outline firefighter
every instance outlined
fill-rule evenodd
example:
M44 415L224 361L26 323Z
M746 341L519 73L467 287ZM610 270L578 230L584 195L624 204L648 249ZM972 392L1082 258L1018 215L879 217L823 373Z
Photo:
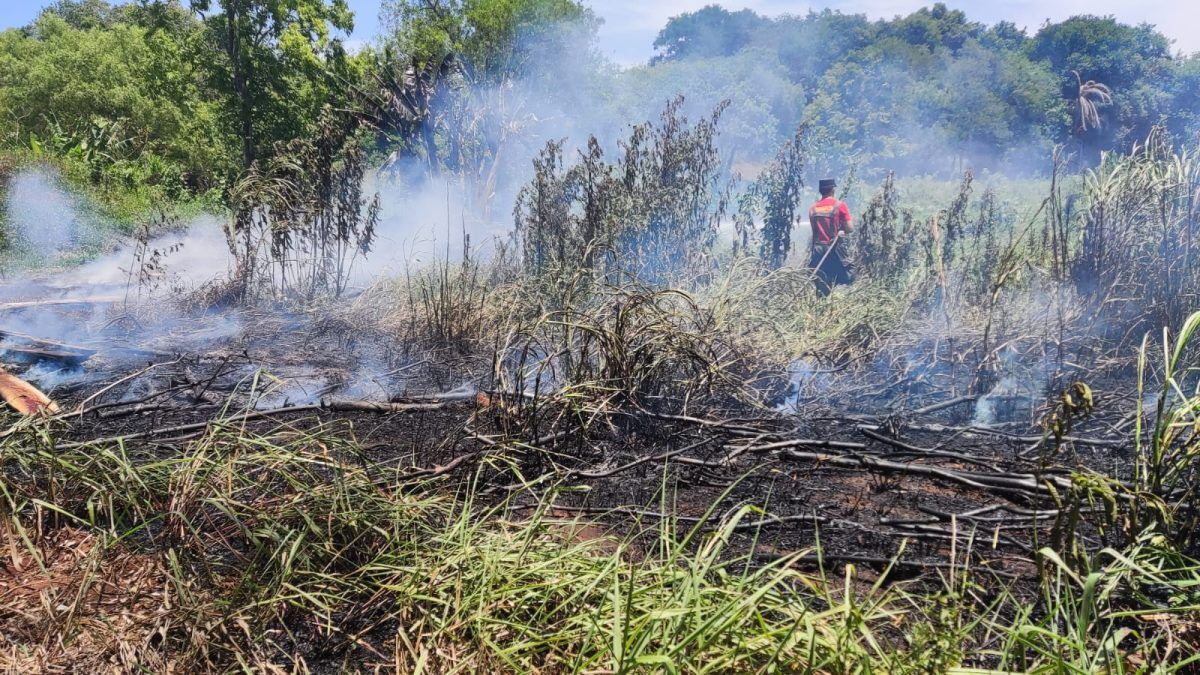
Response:
M809 266L814 269L813 279L819 296L824 297L829 295L834 286L854 282L839 245L844 233L852 232L851 218L848 206L835 198L836 181L831 178L819 180L820 200L814 203L809 209L809 220L812 230L812 250Z

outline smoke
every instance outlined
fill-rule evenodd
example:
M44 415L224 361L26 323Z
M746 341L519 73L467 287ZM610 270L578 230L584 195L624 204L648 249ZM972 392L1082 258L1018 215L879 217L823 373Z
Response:
M389 380L390 370L382 359L374 355L369 355L365 358L359 359L357 367L347 380L344 385L339 388L340 395L363 400L386 401L395 390Z
M256 394L256 405L261 408L275 408L293 405L306 405L318 403L324 395L337 388L337 383L332 375L326 370L315 365L308 364L295 367L274 370L265 373L253 365L242 368L241 377L243 381L251 381L256 375L266 383Z
M59 387L72 385L88 380L89 376L84 368L77 366L69 366L48 362L39 362L24 371L21 376L35 385L48 395L52 396ZM0 351L0 358L4 353Z
M85 200L62 186L52 171L42 167L35 167L18 172L10 180L4 202L7 229L17 256L13 258L30 266L59 263L83 246L96 246L105 239L106 228L102 218L92 209L88 208Z
M0 332L6 337L0 347L8 349L5 362L21 361L40 350L81 348L105 352L108 359L144 359L149 351L169 352L199 349L228 339L242 331L241 319L234 313L192 313L179 306L181 294L218 280L228 273L230 259L219 219L211 215L197 217L175 231L162 233L145 242L122 235L119 225L103 217L85 197L67 188L49 168L35 167L14 174L4 199L9 231L16 243L13 261L22 271L0 284ZM47 390L87 380L87 367L63 366L60 359L44 358L26 370L24 376ZM78 266L71 265L89 256L94 259Z
M135 298L152 290L174 290L202 285L222 277L230 268L231 261L220 220L212 215L201 215L171 232L157 234L152 240L140 242L123 233L119 225L101 215L83 195L66 187L53 171L45 167L32 167L19 171L11 178L5 198L6 226L16 246L11 260L24 271L4 284L2 297L32 300L42 298L71 299L132 294ZM92 261L77 264L90 257Z
M800 358L792 361L788 368L789 386L785 399L775 407L776 411L787 413L796 412L801 401L817 396L827 388L832 382L831 376L828 371L821 371L814 360L807 358Z
M18 171L5 198L11 231L18 242L17 260L31 269L0 282L0 361L46 391L85 384L107 374L174 354L239 353L253 345L270 366L251 361L225 376L249 385L257 375L264 384L254 396L259 405L271 406L313 403L330 394L382 401L404 388L403 378L387 366L386 346L367 339L332 357L291 356L277 330L299 337L314 329L311 317L287 315L285 308L228 308L212 310L187 302L191 295L228 279L233 266L221 218L206 213L145 240L122 234L119 225L103 218L84 196L71 191L47 168ZM487 229L469 218L467 192L450 180L426 183L418 190L406 189L382 177L372 177L368 189L380 189L384 213L376 247L367 258L358 260L353 274L358 282L399 273L409 264L421 264L462 247L464 231L477 243ZM133 400L168 384L150 379L123 394ZM78 348L98 353L81 364L69 356ZM72 266L74 260L89 257L90 261ZM106 243L98 256L96 242Z
M69 195L56 187L50 175L43 169L34 169L18 173L11 182L7 204L8 222L17 244L35 255L50 256L74 246L80 228L79 213Z
M989 427L1001 422L1013 421L1018 412L1030 411L1038 393L1030 382L1014 376L1007 376L1000 380L992 389L977 400L972 423L976 426Z
M411 269L417 269L434 261L460 257L468 243L472 252L486 256L497 243L507 239L511 231L511 222L497 218L487 219L484 208L466 185L449 177L419 178L406 177L402 175L373 174L368 176L364 192L380 194L380 221L376 229L376 239L371 252L355 261L352 276L352 283L364 285L377 278L401 276ZM511 214L511 203L500 211Z
M194 218L181 230L158 235L145 242L130 241L122 244L114 251L88 263L59 274L47 281L48 285L64 288L87 288L94 294L119 292L155 296L159 290L190 290L225 277L231 268L232 262L220 220L211 214L206 214ZM147 269L152 259L157 269Z

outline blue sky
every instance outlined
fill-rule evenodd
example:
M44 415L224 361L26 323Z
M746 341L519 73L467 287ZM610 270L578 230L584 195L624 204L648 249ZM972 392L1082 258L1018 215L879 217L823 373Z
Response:
M601 48L618 63L631 64L645 61L652 53L651 42L669 17L716 2L732 9L747 7L764 14L805 13L811 8L829 7L849 13L863 13L873 18L888 18L933 3L916 0L829 0L813 3L789 0L597 0L585 1L605 20L599 35ZM1085 13L1114 16L1120 20L1131 23L1150 22L1175 41L1175 49L1190 53L1200 50L1200 0L1040 0L948 0L947 5L966 11L970 18L987 23L1008 19L1033 31L1046 20L1061 20L1071 15ZM350 39L354 42L368 42L379 30L379 0L348 0L356 16L356 30ZM0 0L0 27L20 26L29 22L47 2L40 0Z

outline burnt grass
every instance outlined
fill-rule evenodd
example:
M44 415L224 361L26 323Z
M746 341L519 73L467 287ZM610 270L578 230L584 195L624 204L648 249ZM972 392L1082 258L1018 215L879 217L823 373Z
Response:
M52 423L58 446L119 440L134 462L183 455L189 443L217 429L266 438L311 434L350 440L351 462L372 467L384 481L420 477L411 489L461 494L470 486L478 509L502 505L513 520L552 500L549 514L567 523L562 536L627 543L626 556L648 555L662 527L707 535L744 505L756 508L736 525L728 555L745 555L752 565L799 553L795 565L836 576L853 563L858 584L905 582L938 591L951 568L969 566L983 583L1001 585L1018 597L1038 599L1039 548L1054 544L1057 506L1044 491L969 484L962 476L1033 476L1032 484L1085 466L1118 477L1132 464L1127 411L1116 408L1129 381L1116 376L1099 397L1096 412L1070 430L1077 442L1054 443L1040 423L1050 412L1044 402L1008 401L997 423L987 427L973 424L977 399L946 390L945 380L914 389L904 373L864 385L793 394L788 404L691 406L684 415L670 406L590 405L553 396L519 396L489 389L491 359L417 347L337 321L309 316L245 317L237 334L190 345L188 353L103 350L77 365L34 358L12 366L17 373L61 368L59 383L48 391L67 414ZM160 546L158 522L139 531L126 542L151 551ZM1106 546L1105 531L1086 523L1076 531L1090 550ZM238 556L234 542L224 558L234 567ZM320 648L312 647L310 665L320 666Z
M1013 420L986 427L972 425L976 399L939 392L913 397L911 387L879 383L856 391L825 391L777 410L747 406L688 410L685 416L633 405L595 410L548 396L533 399L488 390L490 360L399 345L387 336L321 317L244 317L242 332L201 345L191 353L103 351L76 366L59 364L68 375L49 392L65 411L86 409L55 422L57 443L73 444L120 438L131 452L156 457L182 452L187 443L212 430L211 420L227 419L222 426L262 435L317 431L352 439L363 461L405 473L433 473L444 490L454 491L470 480L480 487L481 507L506 501L517 514L553 490L555 515L594 521L590 536L625 538L658 528L664 520L680 532L711 529L743 505L760 509L737 526L734 548L764 560L799 551L808 552L800 564L837 566L846 563L904 578L938 575L953 563L968 563L1008 580L1036 578L1036 551L1052 540L1056 509L1046 493L980 487L944 477L897 470L896 465L1002 475L1062 476L1080 465L1120 477L1131 463L1127 410L1098 410L1070 432L1079 442L1054 443L1039 422L1047 413L1042 402L1008 411ZM401 411L348 409L337 404L348 401L436 407ZM1097 529L1084 530L1091 547L1107 545ZM1113 391L1130 384L1114 379Z

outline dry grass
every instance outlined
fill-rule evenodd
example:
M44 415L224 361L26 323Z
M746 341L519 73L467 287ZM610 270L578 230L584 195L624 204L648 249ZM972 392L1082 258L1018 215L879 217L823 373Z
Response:
M178 600L174 590L175 583L161 554L134 551L96 531L66 526L39 537L32 548L18 545L11 531L6 534L7 556L0 570L0 668L7 672L151 671L164 673L174 669L176 657L167 652L164 640L173 631Z

